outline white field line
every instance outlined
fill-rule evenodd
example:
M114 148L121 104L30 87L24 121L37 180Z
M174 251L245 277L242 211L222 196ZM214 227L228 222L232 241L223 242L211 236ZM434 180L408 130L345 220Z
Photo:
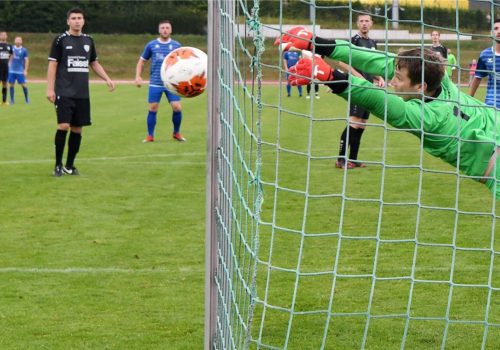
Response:
M172 154L153 154L131 155L126 156L106 157L82 158L78 158L78 162L108 161L119 160L137 159L144 158L166 158L186 156L205 156L205 153L197 152L192 153ZM25 160L8 160L0 161L0 165L19 164L27 164L48 163L52 163L55 161L52 159L29 159Z

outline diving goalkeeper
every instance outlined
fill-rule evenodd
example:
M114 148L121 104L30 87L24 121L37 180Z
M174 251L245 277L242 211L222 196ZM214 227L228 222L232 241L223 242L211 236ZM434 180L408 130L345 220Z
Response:
M306 85L313 79L324 83L336 94L347 100L350 96L351 103L362 106L379 118L400 129L404 129L422 139L425 151L460 169L463 173L484 184L495 194L496 198L500 198L500 163L495 166L500 138L500 120L497 124L495 109L462 92L453 84L445 73L445 64L442 59L429 50L418 48L400 52L397 56L390 53L362 49L342 40L331 40L313 36L311 32L301 27L295 27L278 39L274 44L281 44L283 50L303 50L312 51L338 61L351 64L355 69L390 79L390 85L395 89L395 94L375 87L370 82L339 70L334 70L320 57L309 54L310 58L303 58L294 66L290 70L289 80L292 85Z

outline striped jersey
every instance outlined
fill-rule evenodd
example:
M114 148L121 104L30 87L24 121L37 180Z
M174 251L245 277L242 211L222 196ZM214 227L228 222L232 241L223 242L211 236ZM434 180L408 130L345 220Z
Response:
M150 76L150 86L159 86L163 87L164 85L161 79L161 66L165 57L172 51L182 46L180 43L170 38L167 42L162 42L158 38L147 43L141 56L144 61L151 59Z
M476 67L475 77L482 78L488 76L487 88L486 92L485 103L488 105L495 106L500 109L500 54L494 54L494 47L489 47L491 48L487 48L481 52L477 64L477 69Z
M17 47L15 46L11 49L13 49L13 57L9 67L9 72L19 74L23 74L24 72L26 60L28 57L28 50L24 47Z

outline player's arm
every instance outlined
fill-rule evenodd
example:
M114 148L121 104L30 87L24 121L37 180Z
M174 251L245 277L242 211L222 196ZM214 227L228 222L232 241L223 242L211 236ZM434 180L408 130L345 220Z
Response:
M29 62L29 57L26 57L25 60L24 75L26 77L28 76L29 66L30 60Z
M394 67L396 55L394 54L355 46L348 41L331 39L327 39L319 37L313 37L312 33L303 27L295 27L276 40L274 44L279 46L281 43L282 50L307 50L315 53L350 65L358 70L377 76L387 77L388 79L392 79L394 72Z
M48 100L52 103L54 103L56 98L55 89L55 84L58 62L54 60L49 60L47 74L47 83L46 96Z
M136 65L135 76L135 83L137 87L141 87L143 83L142 77L143 67L144 69L145 60L141 57L140 57Z
M105 81L109 89L109 91L114 91L115 87L115 84L107 74L106 72L100 63L96 60L90 63L90 65L93 70L99 77Z
M480 77L475 76L472 81L470 86L469 93L470 96L474 97L481 82L482 78Z
M380 119L385 120L396 128L409 129L408 131L418 134L422 127L422 118L425 109L420 100L414 100L406 102L400 97L389 93L385 90L379 89L373 86L373 84L364 79L353 76L337 70L333 70L328 64L319 57L315 57L314 62L310 59L301 59L293 68L289 77L291 85L305 85L310 82L310 77L314 70L314 77L325 84L336 94L347 100L350 97L351 102L368 110ZM424 123L428 126L432 125L432 115L426 115Z

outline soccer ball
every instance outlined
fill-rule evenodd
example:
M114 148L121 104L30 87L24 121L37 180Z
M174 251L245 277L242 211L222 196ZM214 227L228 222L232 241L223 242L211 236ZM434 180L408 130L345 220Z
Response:
M161 67L161 78L166 88L171 92L179 96L186 97L194 97L203 93L206 87L207 80L206 76L207 68L207 55L202 51L196 48L190 47L181 47L169 53L165 58Z

